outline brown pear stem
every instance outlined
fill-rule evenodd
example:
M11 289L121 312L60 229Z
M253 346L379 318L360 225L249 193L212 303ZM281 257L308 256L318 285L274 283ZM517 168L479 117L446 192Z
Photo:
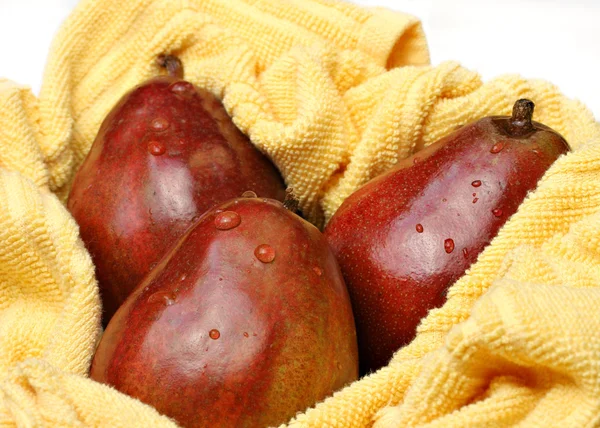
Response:
M181 61L178 57L168 54L162 54L157 57L157 62L159 66L167 70L168 74L172 77L182 79L184 74L183 65Z
M532 132L534 128L532 120L535 105L531 100L525 99L519 99L513 106L512 116L509 121L509 132L514 136L520 136Z
M293 188L287 188L286 191L286 195L283 204L286 209L294 213L296 213L298 209L299 203L299 201L293 191Z

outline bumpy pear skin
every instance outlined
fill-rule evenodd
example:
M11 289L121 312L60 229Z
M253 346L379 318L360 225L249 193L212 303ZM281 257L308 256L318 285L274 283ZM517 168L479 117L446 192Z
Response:
M555 160L570 149L565 139L548 127L531 120L534 106L530 100L520 100L515 103L512 117L497 116L484 118L461 128L413 156L398 163L394 168L369 182L349 197L330 220L324 232L342 269L351 298L356 319L362 373L373 371L387 364L394 352L414 339L418 325L431 309L439 307L446 301L447 290L467 269L490 242Z
M184 427L256 427L277 426L356 379L358 375L358 353L352 308L340 269L324 237L317 228L286 209L276 200L249 197L235 199L208 212L187 232L126 300L109 323L95 354L91 370L91 377L155 407L159 412L173 418Z
M163 64L171 74L150 79L125 94L104 120L88 155L76 174L68 200L68 208L79 225L81 236L95 263L103 304L103 320L105 325L118 307L155 263L198 217L218 203L239 196L245 191L253 191L262 196L283 200L285 186L277 170L235 126L219 100L209 92L181 79L183 73L181 64L175 57L161 57Z

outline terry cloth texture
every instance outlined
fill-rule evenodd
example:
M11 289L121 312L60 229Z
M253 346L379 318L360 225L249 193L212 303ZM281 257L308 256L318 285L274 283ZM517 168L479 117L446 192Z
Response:
M185 78L217 94L240 129L271 158L300 199L300 208L317 226L323 226L347 196L371 178L467 122L491 114L509 114L515 99L526 97L536 102L535 119L561 132L574 149L553 166L467 273L450 289L446 305L429 313L413 343L399 351L387 367L354 383L289 422L294 427L436 427L509 426L580 427L600 425L600 127L586 106L565 97L550 83L509 74L484 83L477 74L452 61L431 67L424 33L417 18L383 9L368 9L333 0L84 0L76 7L54 38L39 98L17 83L0 79L0 426L50 426L163 427L175 425L150 407L86 377L100 331L100 305L92 261L64 204L73 176L89 150L103 118L126 90L161 72L154 61L160 53L174 53L184 62Z

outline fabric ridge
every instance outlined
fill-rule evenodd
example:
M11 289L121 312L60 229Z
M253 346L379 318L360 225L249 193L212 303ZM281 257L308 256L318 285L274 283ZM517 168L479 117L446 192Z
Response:
M54 426L167 427L176 425L151 407L89 379L87 374L100 333L100 302L92 261L64 204L76 170L83 161L106 114L124 93L149 77L163 73L154 62L159 53L173 53L182 59L186 79L217 94L238 127L274 162L300 201L300 208L310 221L322 228L345 199L367 181L465 123L491 114L509 114L515 99L527 97L536 103L535 119L559 131L574 149L555 163L466 274L451 287L445 306L431 311L421 324L415 341L397 352L388 366L353 383L285 424L291 427L441 427L502 426L591 427L600 425L600 124L583 104L568 98L549 82L509 74L484 82L477 73L454 61L431 65L425 35L417 17L377 8L364 8L338 0L81 0L53 40L39 98L22 84L0 79L0 347L0 426Z

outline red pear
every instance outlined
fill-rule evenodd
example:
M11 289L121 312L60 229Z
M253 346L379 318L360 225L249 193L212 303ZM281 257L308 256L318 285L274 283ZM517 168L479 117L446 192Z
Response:
M339 267L324 237L317 228L271 199L239 198L221 205L205 214L177 243L131 294L109 323L95 354L91 370L92 379L111 385L120 391L153 406L185 427L256 427L277 426L356 379L358 375L358 352L351 304Z
M76 174L68 200L68 208L79 225L81 236L94 261L102 298L104 324L144 276L166 251L200 215L218 203L241 195L246 191L253 191L261 196L284 199L284 184L276 168L236 127L220 102L214 95L180 78L183 73L179 59L167 56L161 59L171 75L152 78L125 94L104 120L88 155Z
M570 149L568 144L560 135L544 125L532 121L533 103L528 100L520 100L515 104L512 117L497 116L484 118L461 128L413 156L398 163L394 168L369 182L349 197L332 217L325 230L325 234L341 266L351 297L356 319L362 373L375 370L387 364L395 351L412 341L421 320L433 308L439 307L445 302L447 289L461 276L490 242L555 160Z

